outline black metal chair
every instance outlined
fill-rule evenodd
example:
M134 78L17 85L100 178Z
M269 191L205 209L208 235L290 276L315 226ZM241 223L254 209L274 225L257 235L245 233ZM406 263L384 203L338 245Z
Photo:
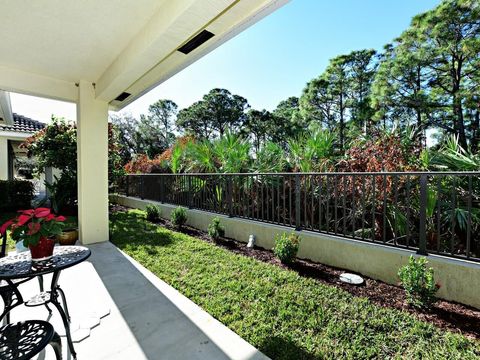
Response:
M53 326L49 323L45 321L35 320L28 321L10 324L0 328L0 360L25 360L30 359L39 353L50 344L53 348L57 360L62 360L61 341L59 336L54 330Z
M4 305L3 311L0 315L0 321L5 318L7 324L10 323L10 311L17 306L22 304L22 303L11 289L6 281L0 280L0 297L2 298ZM0 258L5 257L6 255L7 237L6 233L2 235L2 243L0 249ZM43 280L43 276L39 275L37 278L39 282L40 292L44 292ZM28 279L21 279L13 280L12 282L17 285L32 279ZM51 310L46 303L45 305L50 314Z

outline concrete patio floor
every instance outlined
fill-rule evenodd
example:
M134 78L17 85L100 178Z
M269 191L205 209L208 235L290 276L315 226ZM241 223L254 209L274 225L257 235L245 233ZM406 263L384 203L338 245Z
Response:
M72 331L77 358L81 360L112 359L118 360L165 359L230 359L255 360L268 358L174 289L108 242L89 246L93 255L85 262L62 272L59 283L66 293L69 308L72 319ZM64 335L63 325L54 308L51 317L44 307L28 308L22 305L12 311L12 321L31 319L49 320L60 335ZM38 292L38 282L34 280L21 285L20 289L25 299ZM55 359L52 349L48 348L45 352L38 355L38 359L46 360ZM63 359L72 359L67 349L66 338L62 336ZM47 277L45 281L46 287L51 278Z

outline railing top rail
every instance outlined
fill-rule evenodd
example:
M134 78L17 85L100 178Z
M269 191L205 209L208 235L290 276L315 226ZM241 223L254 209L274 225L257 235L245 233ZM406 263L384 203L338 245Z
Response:
M413 171L411 172L276 172L278 173L270 172L248 173L174 173L149 173L127 174L127 176L282 176L305 175L330 176L335 175L357 175L362 176L370 175L387 176L392 175L415 176L425 175L440 176L444 176L459 175L464 176L471 175L480 176L480 171Z

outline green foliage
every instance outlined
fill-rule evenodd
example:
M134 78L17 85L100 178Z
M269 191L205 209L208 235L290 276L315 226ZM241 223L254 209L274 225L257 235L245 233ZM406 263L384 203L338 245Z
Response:
M407 300L410 305L421 308L430 308L436 300L435 295L439 288L439 285L435 283L434 274L434 270L427 267L428 263L425 257L421 257L417 259L410 255L409 263L398 271L398 275L405 290L407 296Z
M20 180L0 180L0 211L8 211L29 208L34 197L34 187L32 181Z
M244 256L195 238L165 229L145 221L143 211L131 211L127 213L116 213L111 216L112 242L163 280L186 296L215 318L272 359L282 360L305 359L450 359L474 360L480 356L479 342L459 332L452 332L421 319L411 313L377 305L365 298L354 296L340 288L300 275L297 271L283 268Z
M184 109L179 112L176 123L179 128L184 130L187 134L196 136L202 139L210 139L217 136L221 137L228 131L234 131L244 124L246 117L245 111L249 106L247 100L239 95L231 94L228 90L215 88L205 95L202 100L195 103L189 107Z
M300 237L294 233L288 234L284 233L281 235L277 235L275 239L275 246L273 250L274 254L279 258L282 263L286 264L290 264L294 262L299 248L300 242Z
M288 161L290 165L290 168L297 172L326 171L333 160L335 134L330 132L329 130L324 130L320 128L314 128L296 139L293 139L288 142L288 148L289 152Z
M225 235L225 229L223 225L221 225L219 217L215 217L212 221L212 223L208 225L208 234L211 238L211 239L216 241L217 240Z
M231 173L248 171L251 160L250 153L250 144L240 136L227 132L224 136L212 141L204 140L202 141L189 143L186 148L183 160L187 171L190 172L210 172Z
M148 221L155 222L159 220L161 215L161 209L157 206L156 205L148 204L145 209L146 213L146 218Z
M187 222L187 212L185 208L181 207L177 207L176 209L172 210L171 215L171 222L175 227L180 228Z
M37 158L36 173L41 174L47 166L61 170L61 174L49 188L51 195L50 201L57 211L72 211L76 205L77 201L77 132L75 123L69 122L65 119L52 116L52 122L29 138L26 141L24 145L28 152L29 157L33 157ZM109 125L108 134L108 141L109 161L108 165L109 173L109 181L111 186L120 176L125 175L121 165L120 146L118 143L119 137L117 130Z
M25 142L29 155L37 159L37 171L40 172L47 167L57 168L69 173L76 172L77 162L76 126L64 119L52 116L52 121L46 127L35 134Z
M77 198L77 181L76 174L72 173L64 173L59 177L55 176L52 184L45 183L47 190L48 188L49 194L50 205L55 213L59 213L67 211L72 211L72 207L76 204Z
M285 156L285 152L283 148L279 145L273 142L268 141L264 144L257 153L256 158L253 162L252 166L252 170L256 172L263 173L269 173L280 172L284 171L287 167L287 162Z

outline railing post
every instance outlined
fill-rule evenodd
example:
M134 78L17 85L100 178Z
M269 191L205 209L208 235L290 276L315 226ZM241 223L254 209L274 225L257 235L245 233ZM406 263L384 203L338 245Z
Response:
M426 217L427 195L427 175L424 174L420 176L420 208L419 221L420 219L419 228L419 246L417 254L422 255L428 255L426 249Z
M164 203L164 183L165 175L161 174L160 177L160 202L163 203Z
M295 177L295 230L300 231L301 229L301 220L300 213L301 206L300 179L300 175L296 174Z
M192 209L192 195L191 180L191 176L187 174L187 176L186 174L188 180L187 183L187 196L188 208L191 209Z
M141 176L140 191L140 196L143 201L145 197L144 178L144 175L139 175Z
M228 216L230 217L234 217L233 212L233 186L232 177L227 175L227 196L228 212Z
M125 177L126 181L125 182L125 193L126 197L129 197L129 182L130 176L127 174Z

